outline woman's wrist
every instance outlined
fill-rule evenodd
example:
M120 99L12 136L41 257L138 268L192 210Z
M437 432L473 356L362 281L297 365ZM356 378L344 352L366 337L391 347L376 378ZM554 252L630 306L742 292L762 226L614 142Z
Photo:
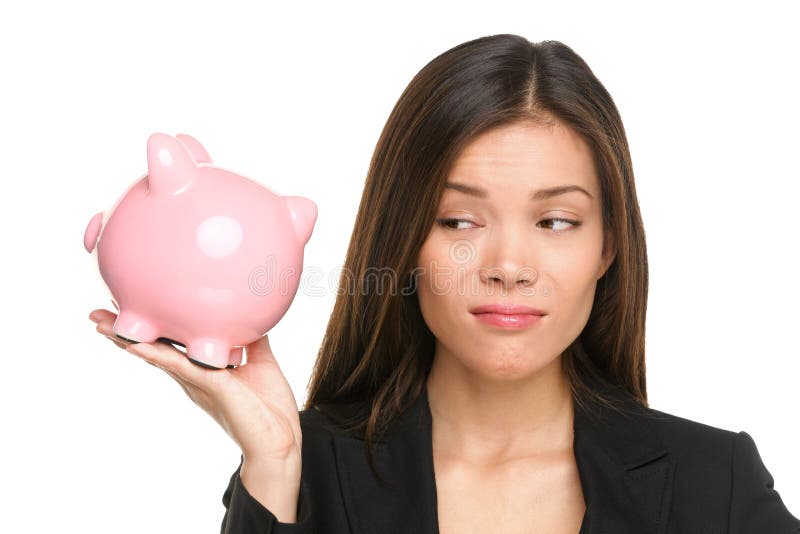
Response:
M299 495L301 472L301 463L300 458L291 458L284 462L267 461L260 461L252 459L244 459L240 471L240 479L248 493L263 506L276 516L279 522L286 523L295 523Z

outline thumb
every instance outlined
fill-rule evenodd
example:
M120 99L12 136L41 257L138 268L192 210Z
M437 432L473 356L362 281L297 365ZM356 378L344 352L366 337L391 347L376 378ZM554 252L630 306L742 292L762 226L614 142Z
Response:
M269 342L268 336L266 334L245 346L246 356L248 363L259 363L276 362Z

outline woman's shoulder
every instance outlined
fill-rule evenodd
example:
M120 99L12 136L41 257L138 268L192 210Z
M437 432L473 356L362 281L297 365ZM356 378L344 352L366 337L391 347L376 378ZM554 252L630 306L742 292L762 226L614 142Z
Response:
M742 528L741 532L800 532L800 522L788 509L775 485L775 479L765 463L753 437L745 430L732 430L652 408L646 408L647 419L652 430L656 433L671 457L676 470L676 480L681 479L681 493L697 502L711 502L712 495L705 492L723 491L728 497L728 515L730 524ZM691 503L684 503L683 508L690 507Z
M737 463L761 461L755 439L750 433L744 430L735 430L713 425L707 422L648 407L645 409L652 429L656 430L662 442L674 454L689 457L695 457L713 459L726 459L735 464Z
M765 467L753 436L745 430L727 428L701 420L643 405L626 395L618 395L620 410L601 410L602 418L591 423L584 423L596 434L604 437L603 443L609 443L614 448L623 445L634 451L640 450L638 443L647 443L651 456L658 450L668 453L670 461L681 475L681 479L694 482L704 486L713 481L723 487L732 480L749 474L758 473L761 478L759 482L773 482Z
M671 502L670 524L676 525L679 532L692 532L704 530L698 527L698 518L728 521L732 532L800 532L800 521L790 513L775 487L775 481L760 454L754 438L745 430L733 430L688 417L645 406L623 396L622 411L599 410L598 418L581 417L578 429L583 436L579 452L600 460L600 464L611 470L624 469L626 482L641 485L645 479L662 481ZM617 461L612 465L606 462L607 457Z
M765 506L783 510L781 499L775 487L775 480L759 450L754 437L746 430L732 430L694 419L647 407L648 422L672 457L683 479L696 481L700 484L708 484L712 481L729 481L721 487L729 487L735 514L736 502L753 503L761 499Z
M588 425L604 433L622 433L632 440L656 441L672 454L700 457L710 456L718 460L725 450L732 451L735 443L752 440L749 434L741 430L737 431L686 416L658 409L642 403L626 391L617 386L606 384L601 388L615 410L592 402L592 408L598 408L599 419L590 418L581 420L591 421Z
M698 446L703 446L710 451L719 451L719 447L726 445L731 445L746 432L736 431L695 419L656 409L648 406L644 411L650 429L656 431L666 446L674 450L689 447L694 449Z
M664 446L682 466L692 468L696 467L701 468L698 474L708 471L711 466L718 465L724 469L734 469L761 463L761 458L755 441L751 434L744 430L734 430L711 424L707 422L660 410L648 406L644 411L649 431L655 432Z

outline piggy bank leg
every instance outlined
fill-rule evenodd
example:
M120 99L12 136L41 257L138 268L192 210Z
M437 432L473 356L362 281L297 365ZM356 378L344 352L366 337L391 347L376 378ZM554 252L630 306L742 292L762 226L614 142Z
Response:
M146 319L135 312L124 310L119 313L112 329L115 335L128 341L150 343L154 342L159 336L156 328Z
M220 340L209 338L196 338L188 342L186 346L187 350L187 357L193 362L207 368L222 369L228 366L231 354L231 349L230 345Z

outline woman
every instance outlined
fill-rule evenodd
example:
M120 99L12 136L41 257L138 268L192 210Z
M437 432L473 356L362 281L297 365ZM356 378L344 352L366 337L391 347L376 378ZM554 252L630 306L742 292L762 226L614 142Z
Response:
M800 523L785 507L750 435L712 427L647 407L644 331L648 282L646 246L625 132L613 100L582 59L564 44L553 41L535 43L507 33L468 41L436 57L415 76L392 111L373 156L332 315L301 413L265 337L246 347L247 364L220 372L192 364L180 351L165 343L131 344L113 335L114 313L97 309L97 330L169 374L232 436L243 452L224 496L223 533L431 533L513 532L588 533L800 532Z

